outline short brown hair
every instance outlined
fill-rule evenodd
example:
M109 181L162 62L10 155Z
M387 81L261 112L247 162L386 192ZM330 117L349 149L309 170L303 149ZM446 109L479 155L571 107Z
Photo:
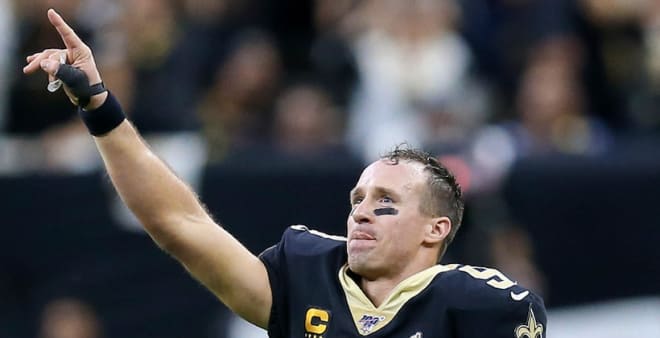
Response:
M432 155L424 151L413 148L406 144L401 144L391 151L381 156L382 159L397 163L402 160L412 162L420 163L429 174L428 179L428 196L425 203L420 204L421 212L436 216L447 216L451 221L451 228L449 233L444 242L444 246L439 255L438 260L443 256L448 246L453 240L461 224L463 215L464 205L461 188L453 174Z

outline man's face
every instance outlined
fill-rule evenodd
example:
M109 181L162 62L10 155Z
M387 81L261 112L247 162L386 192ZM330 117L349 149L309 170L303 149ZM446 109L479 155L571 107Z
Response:
M419 259L424 240L425 232L432 223L432 216L424 214L419 210L426 192L427 174L420 163L401 161L397 164L384 160L378 160L365 169L351 194L352 211L347 220L347 241L348 263L351 270L365 278L394 277L404 272L406 268Z

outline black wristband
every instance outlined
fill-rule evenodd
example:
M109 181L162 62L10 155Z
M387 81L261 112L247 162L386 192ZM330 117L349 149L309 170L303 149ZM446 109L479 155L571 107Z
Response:
M94 110L85 110L81 108L78 109L78 113L90 132L94 136L101 136L111 131L121 124L125 120L125 115L119 103L109 90L107 97L104 103Z

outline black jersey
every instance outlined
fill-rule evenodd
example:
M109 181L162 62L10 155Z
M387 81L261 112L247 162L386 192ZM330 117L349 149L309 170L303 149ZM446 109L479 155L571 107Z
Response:
M259 255L267 269L272 290L273 302L268 330L270 338L345 338L366 336L371 337L416 338L545 338L547 329L545 308L541 298L510 280L497 270L460 264L437 265L416 274L402 281L379 307L375 307L358 286L357 279L347 267L346 239L338 236L331 236L299 226L293 226L286 230L280 242Z

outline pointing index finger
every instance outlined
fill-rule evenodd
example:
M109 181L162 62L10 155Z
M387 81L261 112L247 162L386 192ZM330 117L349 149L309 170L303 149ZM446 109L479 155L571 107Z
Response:
M56 29L61 37L67 49L71 49L79 47L83 45L83 43L73 30L64 20L54 9L48 9L48 18L51 23Z

